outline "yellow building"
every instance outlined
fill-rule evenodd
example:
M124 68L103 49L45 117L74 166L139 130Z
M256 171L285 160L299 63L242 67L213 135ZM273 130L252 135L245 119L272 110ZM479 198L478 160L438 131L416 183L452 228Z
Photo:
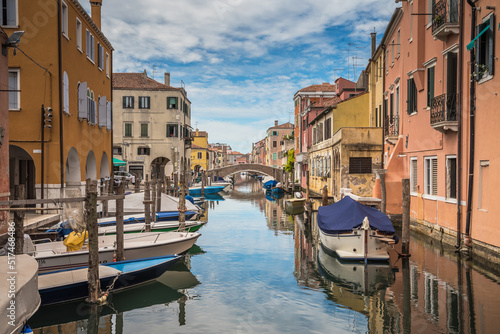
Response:
M102 0L92 0L92 19L77 0L51 1L24 1L10 0L0 23L8 35L20 30L25 31L16 54L9 50L9 90L10 166L10 187L20 184L26 184L28 198L40 197L42 188L44 199L64 195L62 189L80 189L85 179L97 179L109 176L112 165L111 82L112 46L100 30Z
M311 123L313 144L309 150L309 164L310 168L309 185L311 191L320 195L324 186L327 186L329 196L340 197L340 188L348 188L353 190L353 194L361 196L372 196L374 181L373 169L380 169L382 149L382 128L370 127L369 95L364 93L339 102L334 103L317 116Z
M208 133L204 131L199 131L197 128L196 131L192 132L191 157L191 167L194 172L198 172L201 170L208 171L209 161Z

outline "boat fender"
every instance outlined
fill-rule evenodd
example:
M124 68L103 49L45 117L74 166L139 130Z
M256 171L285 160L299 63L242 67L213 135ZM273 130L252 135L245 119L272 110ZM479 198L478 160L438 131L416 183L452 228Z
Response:
M106 302L107 300L108 294L106 293L105 292L102 296L97 299L98 304L102 304Z
M394 234L394 238L395 244L398 244L399 240L399 236L396 234Z

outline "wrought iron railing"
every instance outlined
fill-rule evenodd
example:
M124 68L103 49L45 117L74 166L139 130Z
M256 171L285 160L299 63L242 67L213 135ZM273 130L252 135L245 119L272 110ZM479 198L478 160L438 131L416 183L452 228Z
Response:
M441 122L448 121L457 121L457 101L458 93L453 93L451 94L443 94L432 99L431 100L431 107L430 111L431 119L431 125Z
M458 22L458 0L440 0L433 5L432 12L432 31L434 32L444 24L451 22L455 23Z
M391 116L386 117L385 124L385 136L398 136L399 134L399 115L394 115L391 120Z

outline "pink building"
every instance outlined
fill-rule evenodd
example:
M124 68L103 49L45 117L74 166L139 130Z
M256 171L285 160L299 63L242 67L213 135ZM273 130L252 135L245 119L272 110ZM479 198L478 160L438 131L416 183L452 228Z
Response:
M410 178L412 220L438 237L461 246L461 234L465 233L465 244L470 245L470 236L476 253L490 254L492 250L496 251L496 262L500 262L498 257L500 234L496 222L500 209L493 204L495 190L500 184L500 179L495 177L500 171L498 160L500 149L491 143L498 131L499 116L497 111L499 78L493 71L500 51L498 43L494 44L495 25L493 9L487 9L490 2L482 0L471 3L481 7L482 11L472 10L470 5L464 1L464 8L460 8L458 0L415 0L401 3L402 9L396 9L395 18L387 29L383 74L384 88L385 161L387 197L387 213L401 214L401 178ZM477 32L471 37L471 24ZM411 15L424 12L433 15ZM460 30L463 37L460 41Z

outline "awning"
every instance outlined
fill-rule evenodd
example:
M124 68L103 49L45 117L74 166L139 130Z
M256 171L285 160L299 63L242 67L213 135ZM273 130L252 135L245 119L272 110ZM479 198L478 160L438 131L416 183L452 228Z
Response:
M126 162L116 158L113 158L113 165L116 166L126 166L127 163Z
M472 41L468 44L467 45L467 50L470 51L473 47L474 49L474 43L476 40L477 39L490 28L490 24L488 24Z

